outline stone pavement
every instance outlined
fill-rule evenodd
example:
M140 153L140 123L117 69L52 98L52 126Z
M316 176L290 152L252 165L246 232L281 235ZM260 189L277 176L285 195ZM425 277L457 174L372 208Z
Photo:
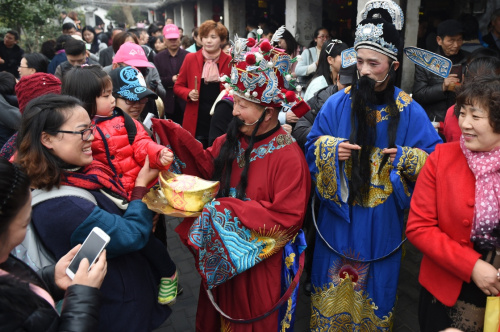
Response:
M154 332L194 332L197 303L200 282L200 278L194 266L194 260L192 255L189 251L180 241L174 229L181 221L177 218L172 218L167 221L168 250L180 273L180 283L185 290L178 298L176 304L172 307L173 313L166 322ZM393 332L419 332L417 317L418 297L420 289L417 278L421 255L408 241L404 246L405 252L400 275L400 280L398 292L398 300L396 305ZM301 288L297 309L297 315L294 332L301 332L308 331L310 312L310 298L304 295ZM304 272L302 279L306 278Z

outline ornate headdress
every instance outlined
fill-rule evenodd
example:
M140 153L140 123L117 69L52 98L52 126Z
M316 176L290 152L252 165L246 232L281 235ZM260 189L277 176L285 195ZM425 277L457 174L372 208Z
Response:
M371 49L386 55L397 62L400 45L400 38L398 30L402 29L404 22L404 17L401 8L394 2L390 0L379 0L377 1L369 1L361 12L359 18L363 19L358 25L356 29L354 48L356 51L361 48Z
M402 30L404 23L404 15L402 10L394 1L390 0L373 0L367 2L364 7L360 12L358 16L358 22L359 22L368 18L382 18L388 22L392 22L392 23L398 31Z
M235 34L235 40L231 42L232 46L231 51L233 65L230 76L223 75L220 80L229 91L247 100L264 106L283 107L284 111L292 110L299 118L311 108L292 90L300 92L302 88L297 84L290 71L292 63L300 60L300 56L292 58L282 50L271 46L282 37L285 27L283 26L275 32L270 42L266 39L261 40L262 29L257 30L257 40L250 38L239 38Z

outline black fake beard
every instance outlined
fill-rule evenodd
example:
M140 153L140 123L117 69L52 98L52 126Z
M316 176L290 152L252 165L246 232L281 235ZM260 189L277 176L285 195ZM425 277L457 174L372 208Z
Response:
M220 189L217 197L230 197L230 184L233 161L237 158L239 151L238 139L240 135L239 129L246 123L237 117L233 117L228 126L226 137L226 140L222 146L219 154L214 161L214 174L211 180L220 181ZM248 183L248 172L250 161L250 154L253 148L256 134L265 117L265 111L259 119L250 137L249 144L244 154L244 168L240 178L240 181L237 187L236 198L240 199L244 199L247 185Z
M349 204L353 204L355 200L360 205L364 206L364 199L369 189L372 175L370 156L377 139L377 125L374 107L376 105L386 105L386 110L390 116L389 125L387 130L388 140L388 148L395 147L396 134L399 122L400 114L394 99L394 86L395 70L391 67L387 78L388 82L387 86L382 92L375 92L376 81L366 76L360 77L354 85L352 92L351 133L349 140L351 144L356 144L362 146L361 150L352 150L352 164L350 186ZM388 161L389 155L384 155L382 160L378 169L379 173Z

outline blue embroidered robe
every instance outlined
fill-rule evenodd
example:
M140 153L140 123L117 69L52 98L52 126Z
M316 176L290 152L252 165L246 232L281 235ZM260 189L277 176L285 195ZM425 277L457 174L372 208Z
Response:
M396 137L397 153L394 162L388 161L381 172L377 173L383 156L382 149L388 148L387 129L390 117L384 104L372 108L369 115L375 117L377 136L375 144L371 149L371 181L363 207L356 202L352 206L348 204L351 161L338 161L338 145L350 137L351 127L351 108L350 87L331 96L319 113L310 132L306 146L306 157L312 177L317 186L316 192L321 202L317 221L320 232L316 237L312 277L312 307L311 330L351 331L357 329L371 331L376 330L389 331L396 295L401 257L400 245L403 239L403 211L408 208L416 178L427 157L441 141L421 106L412 100L408 94L396 87L394 96L401 115Z

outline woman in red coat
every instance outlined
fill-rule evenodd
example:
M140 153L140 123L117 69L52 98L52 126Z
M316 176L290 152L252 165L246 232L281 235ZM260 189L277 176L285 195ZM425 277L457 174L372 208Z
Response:
M208 145L208 139L211 119L210 110L217 97L224 87L219 80L220 76L226 75L229 76L231 69L229 65L231 58L230 56L221 51L221 44L228 40L228 31L221 23L208 20L203 23L199 28L199 35L202 41L203 47L195 53L191 53L186 56L174 86L174 94L187 101L182 126L204 145L205 149Z
M419 176L412 199L406 234L408 238L424 255L420 269L419 280L422 286L419 308L420 331L439 331L451 326L464 331L482 331L486 297L499 294L500 289L500 78L496 76L477 78L466 82L457 97L459 124L462 134L460 141L436 146L435 152L431 154Z

